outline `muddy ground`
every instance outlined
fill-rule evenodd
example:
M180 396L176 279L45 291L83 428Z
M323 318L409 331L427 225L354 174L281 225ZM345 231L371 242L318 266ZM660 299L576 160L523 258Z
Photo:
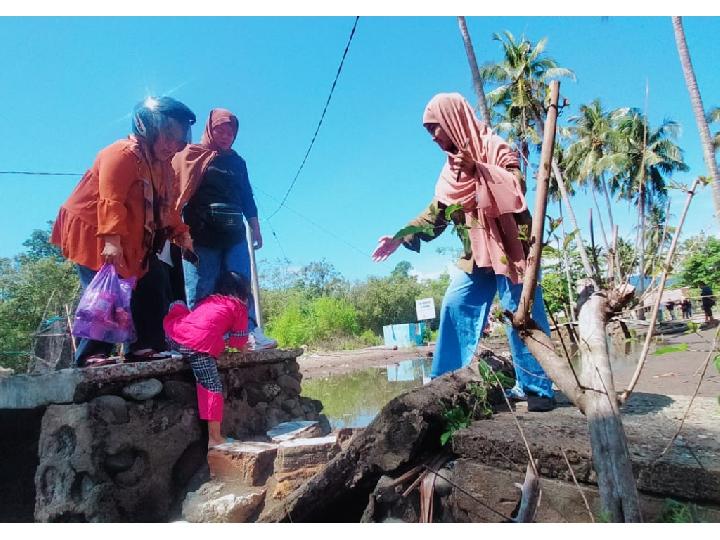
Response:
M670 353L658 356L652 354L653 348L640 377L636 390L642 392L670 395L692 395L695 391L703 364L708 354L716 329L708 329L692 335L683 334L663 337L664 345L688 343L689 351ZM347 373L373 367L382 367L410 359L431 356L435 348L433 344L429 346L395 350L379 347L349 351L307 353L298 359L304 378L309 379ZM620 355L615 364L615 376L616 386L620 391L630 380L635 368L637 356L643 342L632 344L634 350L625 356ZM698 395L706 397L720 396L720 376L712 360L704 377ZM485 342L487 346L498 352L507 351L507 342L500 337Z

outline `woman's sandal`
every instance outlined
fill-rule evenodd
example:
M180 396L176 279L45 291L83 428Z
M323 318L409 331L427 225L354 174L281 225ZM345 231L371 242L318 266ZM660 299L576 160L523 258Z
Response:
M108 357L104 355L92 355L94 356L87 357L84 361L84 367L103 367L101 366L116 364L117 362L115 358Z
M132 352L125 355L125 362L140 362L172 358L172 355L165 353L159 353L152 349L144 349Z

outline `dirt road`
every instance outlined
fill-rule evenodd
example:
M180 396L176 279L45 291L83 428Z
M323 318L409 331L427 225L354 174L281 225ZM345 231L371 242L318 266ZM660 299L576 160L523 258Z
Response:
M434 345L405 349L398 349L394 350L381 347L377 347L347 351L326 352L318 353L307 353L301 356L298 360L304 379L310 379L332 375L342 374L374 367L382 367L410 359L432 356Z

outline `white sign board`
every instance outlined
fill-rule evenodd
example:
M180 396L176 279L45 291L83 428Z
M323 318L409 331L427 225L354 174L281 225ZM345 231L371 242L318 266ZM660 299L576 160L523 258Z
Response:
M417 317L418 321L432 319L436 318L434 299L431 297L416 300L416 309Z

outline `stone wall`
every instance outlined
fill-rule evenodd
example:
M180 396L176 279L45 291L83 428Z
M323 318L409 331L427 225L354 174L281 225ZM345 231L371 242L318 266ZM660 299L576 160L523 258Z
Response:
M62 370L52 374L34 376L22 375L0 381L0 421L7 423L31 410L42 422L36 422L35 434L24 438L36 443L37 455L25 453L26 469L34 470L35 503L34 520L45 522L88 521L167 521L185 495L193 475L206 464L206 425L198 419L194 379L186 362L178 360L160 360L134 364L121 364L97 368ZM230 437L247 439L264 435L267 430L286 420L320 420L321 403L301 396L301 377L296 359L301 350L226 354L218 362L226 400L223 429ZM0 464L0 479L15 479L13 471ZM25 518L29 510L24 507L16 510Z

